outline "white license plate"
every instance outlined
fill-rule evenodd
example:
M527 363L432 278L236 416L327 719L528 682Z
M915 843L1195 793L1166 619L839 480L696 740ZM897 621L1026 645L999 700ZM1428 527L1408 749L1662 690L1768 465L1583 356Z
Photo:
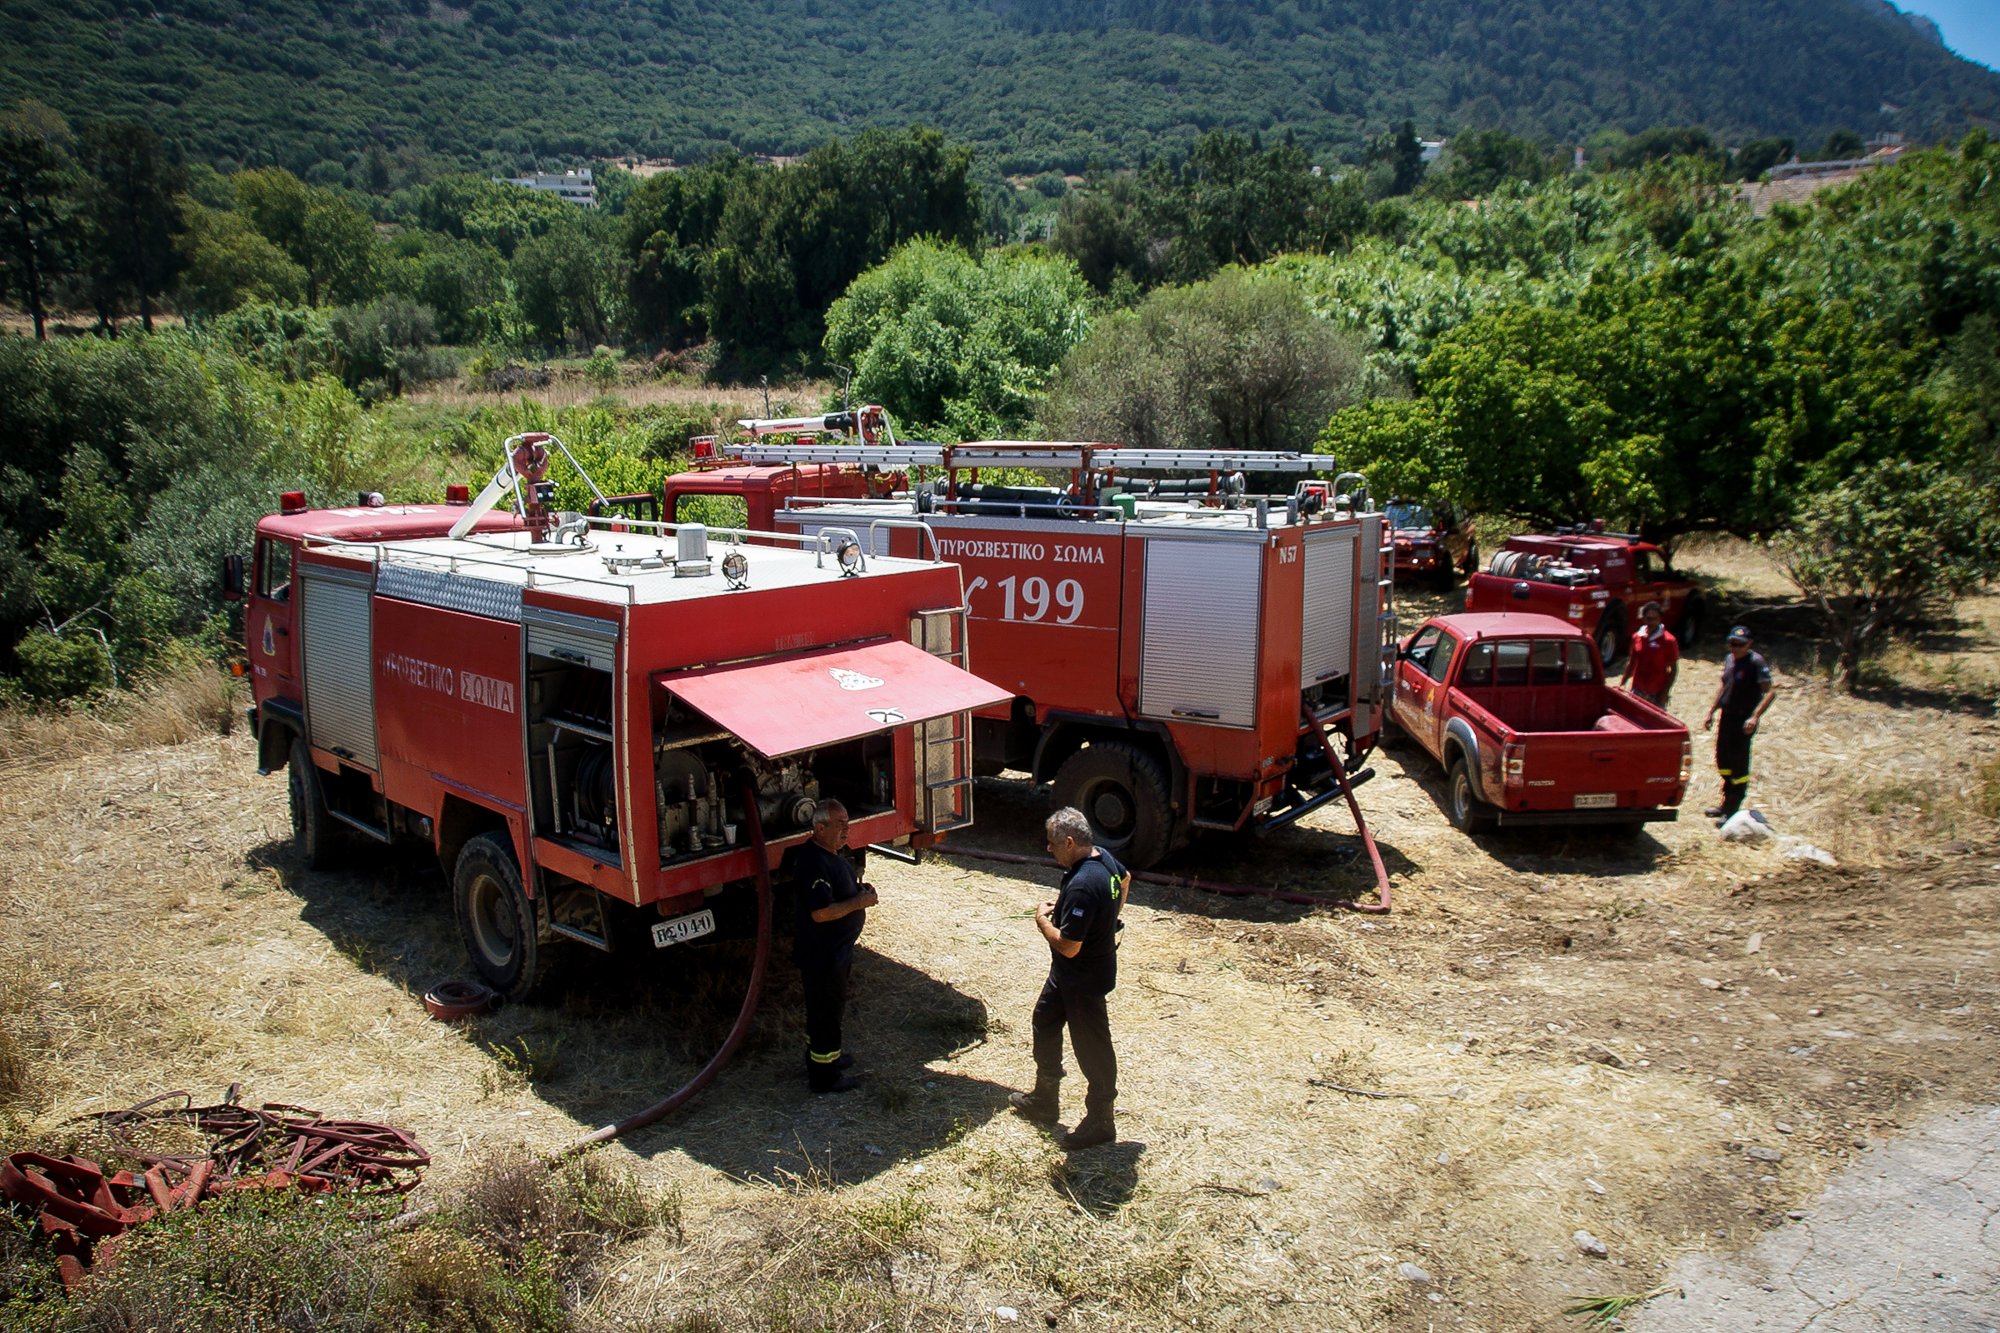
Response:
M1615 793L1591 793L1587 794L1578 794L1573 797L1573 807L1580 809L1615 808L1617 801Z
M652 928L652 938L656 947L663 948L705 936L714 932L716 928L713 910L704 910L657 923Z

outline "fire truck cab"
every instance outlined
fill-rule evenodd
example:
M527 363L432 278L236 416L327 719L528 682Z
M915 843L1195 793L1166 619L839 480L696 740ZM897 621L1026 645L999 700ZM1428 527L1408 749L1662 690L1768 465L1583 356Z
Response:
M530 499L522 514L477 514L477 504L314 510L289 496L285 511L260 522L245 615L261 772L287 769L296 846L309 866L328 864L345 838L424 841L440 857L470 958L487 982L514 999L533 992L557 940L610 949L619 917L637 916L660 948L716 931L715 910L808 835L815 800L836 796L849 808L852 845L922 846L972 819L967 713L1008 696L967 671L960 573L944 562L869 554L855 533L768 534L755 546L748 531L544 512Z

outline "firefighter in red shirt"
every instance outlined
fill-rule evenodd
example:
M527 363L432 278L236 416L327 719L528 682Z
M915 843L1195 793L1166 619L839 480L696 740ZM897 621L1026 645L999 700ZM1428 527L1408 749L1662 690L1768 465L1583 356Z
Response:
M1629 686L1635 695L1664 709L1677 674L1680 651L1676 637L1664 628L1662 608L1657 601L1645 603L1640 612L1642 624L1633 634L1620 687Z

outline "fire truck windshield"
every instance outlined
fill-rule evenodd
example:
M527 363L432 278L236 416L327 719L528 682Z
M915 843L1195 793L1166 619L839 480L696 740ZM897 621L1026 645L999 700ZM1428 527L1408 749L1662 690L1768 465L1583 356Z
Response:
M1392 529L1400 530L1411 529L1430 529L1433 525L1433 518L1426 505L1404 501L1394 501L1384 507Z

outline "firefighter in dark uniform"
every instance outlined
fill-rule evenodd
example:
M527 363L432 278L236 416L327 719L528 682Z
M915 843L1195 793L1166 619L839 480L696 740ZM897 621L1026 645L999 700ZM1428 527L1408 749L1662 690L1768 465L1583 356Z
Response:
M1765 657L1751 650L1751 635L1744 625L1731 628L1719 689L1703 723L1704 731L1711 727L1720 713L1721 725L1716 731L1715 762L1722 781L1721 804L1704 812L1709 818L1725 822L1741 808L1750 778L1752 741L1762 716L1774 697L1771 672Z
M805 1000L807 1039L806 1060L808 1085L813 1093L841 1093L856 1087L855 1078L847 1072L854 1060L842 1050L842 1021L855 945L865 924L865 910L879 902L874 888L858 881L853 865L843 856L849 819L844 805L836 800L823 800L814 809L812 838L793 852L793 878L797 899L797 921L794 956L800 971Z
M1036 1077L1033 1091L1010 1093L1009 1103L1026 1118L1049 1125L1058 1120L1064 1027L1068 1029L1077 1064L1087 1080L1085 1115L1063 1141L1064 1148L1075 1151L1116 1141L1113 1109L1116 1095L1117 1063L1108 1020L1107 996L1115 987L1119 917L1130 878L1125 868L1095 844L1088 822L1080 811L1067 807L1050 816L1046 824L1048 850L1065 871L1056 899L1036 908L1036 926L1051 950L1051 969L1031 1016Z

